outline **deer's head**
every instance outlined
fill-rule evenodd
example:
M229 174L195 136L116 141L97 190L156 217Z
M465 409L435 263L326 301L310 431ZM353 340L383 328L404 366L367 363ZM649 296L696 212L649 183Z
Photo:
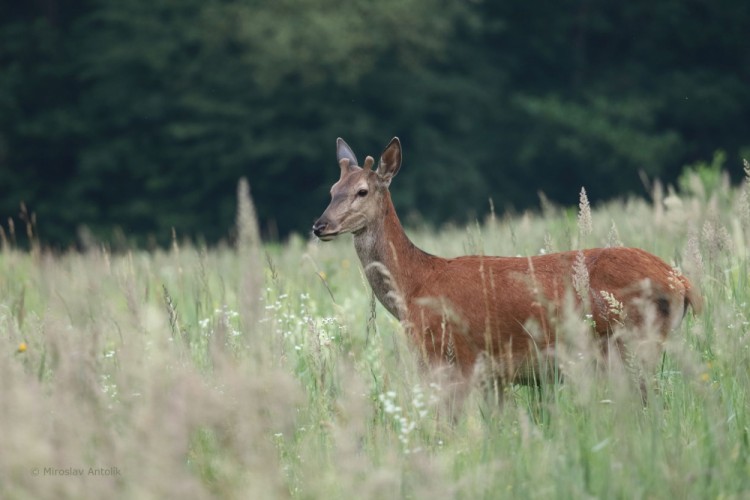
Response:
M337 157L340 169L340 179L331 187L331 202L318 220L313 224L313 233L323 241L330 241L340 234L361 232L376 220L382 217L383 201L388 192L388 187L401 166L402 153L399 139L395 136L382 153L376 170L371 170L375 160L370 156L366 156L363 168L359 166L355 154L342 138L337 138Z

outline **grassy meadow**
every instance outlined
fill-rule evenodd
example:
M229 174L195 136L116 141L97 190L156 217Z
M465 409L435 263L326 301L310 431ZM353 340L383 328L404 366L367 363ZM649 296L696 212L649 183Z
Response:
M592 208L557 207L543 200L539 212L492 218L464 227L406 228L411 238L426 251L447 257L464 254L523 255L603 245L638 246L658 255L684 271L702 291L705 302L701 316L689 315L671 336L656 370L648 375L648 403L643 406L626 370L594 371L586 345L587 319L573 314L561 325L561 370L565 379L539 390L510 386L502 408L489 408L478 389L470 395L455 423L440 412L444 394L437 379L423 372L398 323L373 299L348 235L328 244L297 236L282 244L259 244L251 202L243 186L239 191L236 243L208 249L176 240L170 250L114 252L96 244L81 252L52 253L36 246L28 251L18 250L5 228L0 265L0 498L305 498L750 498L750 292L749 288L750 210L747 184L732 189L723 176L687 173L678 192L655 185L651 200L627 199Z

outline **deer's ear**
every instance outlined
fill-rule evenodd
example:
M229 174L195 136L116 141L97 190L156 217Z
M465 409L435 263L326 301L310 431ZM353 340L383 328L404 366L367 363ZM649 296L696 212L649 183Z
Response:
M389 185L392 179L398 172L401 166L402 158L402 154L401 145L398 137L394 137L390 142L383 152L380 159L376 173L377 173L382 181L387 185Z
M348 145L342 138L337 138L337 160L340 164L340 161L345 158L349 160L349 165L352 166L358 165L358 162L354 153Z

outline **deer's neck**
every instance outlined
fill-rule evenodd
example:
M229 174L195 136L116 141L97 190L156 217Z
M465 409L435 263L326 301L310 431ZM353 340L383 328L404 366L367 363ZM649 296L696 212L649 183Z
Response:
M355 247L368 280L377 298L390 313L400 320L405 319L407 305L415 289L423 280L424 275L432 268L431 261L436 258L422 251L411 242L405 233L397 216L389 194L386 191L382 217L377 217L377 222L354 235Z

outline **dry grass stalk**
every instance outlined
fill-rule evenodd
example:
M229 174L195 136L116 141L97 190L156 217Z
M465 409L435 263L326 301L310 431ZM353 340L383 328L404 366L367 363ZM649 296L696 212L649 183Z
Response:
M582 241L593 232L593 224L590 204L584 187L582 187L580 192L579 199L578 230Z
M705 268L697 231L694 228L688 231L688 238L685 259L685 272L695 279L699 279L704 273Z
M240 300L241 308L240 313L246 334L252 332L260 319L261 311L260 301L264 283L263 268L260 249L261 245L260 232L253 202L250 193L250 187L247 179L241 178L238 184L237 193L237 214L236 219L237 241L236 246L240 261Z
M613 221L608 234L607 239L606 247L620 247L624 246L620 238L615 222Z
M576 260L573 267L573 274L572 278L574 290L583 303L588 303L589 285L590 284L588 269L586 265L584 252L579 251L576 256Z
M744 181L741 188L739 202L739 217L741 225L746 229L750 228L750 162L744 158L743 165L745 176Z

